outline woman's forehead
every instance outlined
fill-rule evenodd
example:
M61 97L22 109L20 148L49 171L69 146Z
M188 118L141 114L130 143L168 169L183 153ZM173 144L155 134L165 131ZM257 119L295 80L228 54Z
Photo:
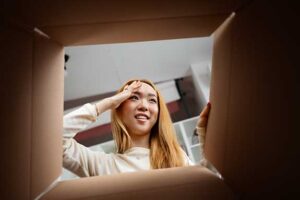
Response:
M138 90L139 93L149 96L149 95L152 96L156 96L157 98L157 93L153 87L146 83L142 82L142 84L140 88Z

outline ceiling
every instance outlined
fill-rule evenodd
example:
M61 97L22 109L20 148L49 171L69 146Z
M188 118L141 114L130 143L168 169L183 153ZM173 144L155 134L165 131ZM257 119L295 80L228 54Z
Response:
M190 66L198 63L211 61L212 49L212 37L203 37L199 38L194 38L138 42L110 44L84 46L66 47L65 51L69 58L66 64L64 100L68 101L108 93L116 91L123 83L129 79L136 78L144 78L149 79L156 83L164 82L191 75Z

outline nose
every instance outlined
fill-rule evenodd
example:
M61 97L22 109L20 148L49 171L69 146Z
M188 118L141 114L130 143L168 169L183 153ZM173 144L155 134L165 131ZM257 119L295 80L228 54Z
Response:
M144 99L141 99L141 100L138 106L138 110L144 111L148 111L148 101Z

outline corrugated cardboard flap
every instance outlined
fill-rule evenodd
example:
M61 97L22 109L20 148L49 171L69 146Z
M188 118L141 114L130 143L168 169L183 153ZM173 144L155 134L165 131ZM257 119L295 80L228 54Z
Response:
M89 178L83 178L75 180L61 182L52 190L45 195L43 199L103 199L107 200L120 199L169 199L233 199L233 192L224 184L224 182L206 168L196 166L194 167L186 167L166 169L154 170L106 176L101 176Z

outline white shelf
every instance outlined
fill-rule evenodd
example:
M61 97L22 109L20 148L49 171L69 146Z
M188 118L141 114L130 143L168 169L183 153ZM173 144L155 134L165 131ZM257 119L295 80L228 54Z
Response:
M200 143L196 143L198 144L194 144L189 147L192 148L200 147Z
M195 117L194 117L187 119L174 123L178 140L180 144L185 146L185 150L187 154L194 163L199 163L202 158L201 151L202 153L202 149L200 149L200 143L193 144L192 142L194 134L194 131L199 117L197 116Z

